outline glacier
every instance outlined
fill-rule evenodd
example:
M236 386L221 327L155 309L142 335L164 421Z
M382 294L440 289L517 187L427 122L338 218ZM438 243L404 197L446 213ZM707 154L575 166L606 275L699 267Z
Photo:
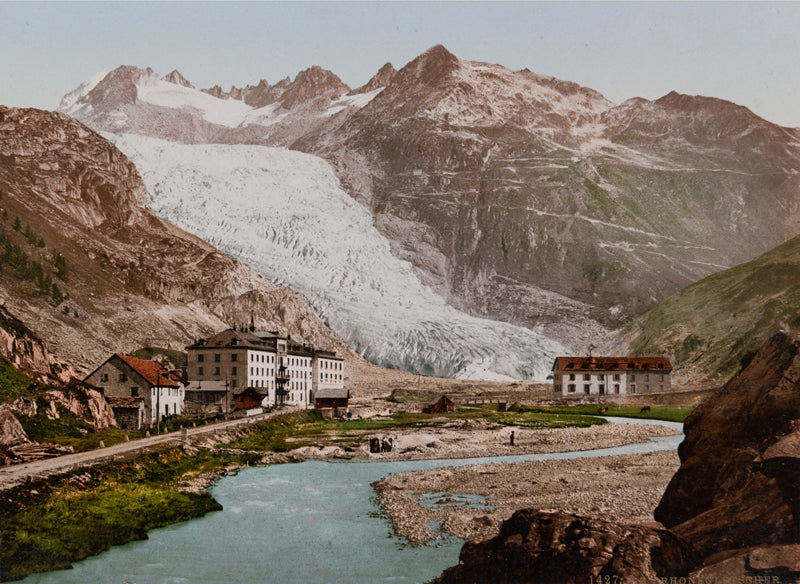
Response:
M422 374L460 378L496 380L546 379L556 356L572 353L565 346L532 330L497 321L473 317L454 308L417 278L410 263L392 256L389 243L374 227L371 213L342 189L332 167L320 157L280 148L260 146L210 144L186 145L133 134L107 132L104 136L117 146L137 167L146 185L149 207L163 219L195 235L245 263L276 284L286 286L304 295L318 316L350 346L372 363Z

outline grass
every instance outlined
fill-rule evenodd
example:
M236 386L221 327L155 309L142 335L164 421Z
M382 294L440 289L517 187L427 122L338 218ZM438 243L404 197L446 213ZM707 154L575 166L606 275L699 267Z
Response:
M178 488L182 480L207 471L219 470L230 464L245 462L242 457L203 453L190 457L178 449L165 448L121 462L90 468L47 480L42 479L0 493L0 582L20 579L32 573L68 568L71 563L101 552L112 546L147 537L146 532L151 529L201 516L211 511L221 510L221 506L207 493L180 493Z
M20 397L27 396L39 385L31 378L24 374L6 359L0 356L0 403L10 403Z
M693 410L694 406L671 405L653 406L647 411L642 411L641 406L622 406L611 404L584 404L571 406L533 407L517 406L520 410L541 413L598 416L600 407L606 407L607 411L601 414L605 416L663 420L682 423Z

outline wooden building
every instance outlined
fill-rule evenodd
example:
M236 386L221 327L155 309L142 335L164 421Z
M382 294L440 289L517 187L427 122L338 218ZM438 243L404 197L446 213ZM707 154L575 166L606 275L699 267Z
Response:
M349 406L349 400L350 394L349 390L342 388L328 388L321 389L316 392L314 405L316 409L336 408L346 410Z
M238 389L234 393L234 399L235 409L239 410L244 409L249 409L262 407L264 400L268 398L269 392L264 388L259 388L247 387Z
M455 403L449 398L445 395L442 395L439 400L433 403L428 405L423 408L423 413L440 413L455 412Z
M202 416L210 416L229 413L233 408L233 400L229 391L229 384L225 381L189 381L185 389L185 411L187 415Z

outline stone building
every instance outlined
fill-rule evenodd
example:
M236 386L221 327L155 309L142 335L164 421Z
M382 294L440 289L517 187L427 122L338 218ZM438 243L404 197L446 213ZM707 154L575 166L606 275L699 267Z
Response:
M152 425L169 416L182 414L184 405L184 384L180 372L164 369L155 362L117 353L113 355L84 379L85 382L97 387L106 398L126 397L131 398L141 398L144 411L143 425ZM126 409L131 404L126 401ZM127 417L128 411L122 414Z
M315 392L322 388L329 389L344 388L343 359L336 356L334 352L317 349L311 345L293 342L290 336L284 337L274 332L257 331L252 326L247 330L228 329L197 342L187 347L187 376L191 388L197 383L217 382L226 384L228 394L226 411L230 411L235 403L234 396L250 386L266 396L265 403L271 406L290 404L302 407L313 407Z
M552 367L554 392L566 397L578 397L588 395L627 395L660 393L670 391L672 365L668 357L589 357L557 357Z

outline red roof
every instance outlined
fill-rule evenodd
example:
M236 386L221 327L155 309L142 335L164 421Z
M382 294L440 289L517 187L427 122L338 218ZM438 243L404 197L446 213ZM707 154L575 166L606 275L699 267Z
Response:
M146 380L151 386L166 387L179 387L179 385L175 380L170 371L161 367L155 362L117 353L113 356L120 359Z
M647 370L664 371L672 371L672 366L669 358L665 357L557 357L552 370L589 371Z

